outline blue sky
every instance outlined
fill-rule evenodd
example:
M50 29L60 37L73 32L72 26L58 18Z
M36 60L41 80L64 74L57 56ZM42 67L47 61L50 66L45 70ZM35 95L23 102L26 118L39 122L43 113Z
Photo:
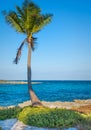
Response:
M53 14L53 18L51 23L45 27L44 27L42 31L41 31L35 36L38 38L37 43L36 49L32 54L32 79L34 80L38 79L49 80L91 80L91 1L89 0L36 0L32 0L42 9L42 13L51 13ZM14 29L9 26L5 21L3 16L1 12L4 10L13 10L15 9L15 5L21 5L23 1L23 0L18 1L16 0L2 0L4 1L0 1L0 79L19 80L23 79L27 79L27 46L25 45L23 49L22 55L18 65L13 64L13 62L12 62L15 57L17 49L22 41L25 37L25 36L19 33L16 33Z

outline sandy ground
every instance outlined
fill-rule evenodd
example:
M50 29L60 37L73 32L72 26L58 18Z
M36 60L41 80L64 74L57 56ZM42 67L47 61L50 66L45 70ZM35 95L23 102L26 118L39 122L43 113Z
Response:
M62 102L58 101L54 102L48 102L42 101L42 103L45 107L54 108L64 108L68 109L77 110L80 112L84 112L82 113L87 112L87 113L91 112L91 99L87 99L89 100L75 100L72 102ZM26 102L19 104L18 105L18 106L24 108L22 107L27 106L31 105L31 101L26 101ZM10 106L8 107L12 107L14 106Z

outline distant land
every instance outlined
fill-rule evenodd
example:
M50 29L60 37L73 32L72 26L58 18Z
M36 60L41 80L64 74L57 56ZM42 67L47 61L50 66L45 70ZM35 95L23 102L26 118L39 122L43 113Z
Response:
M0 84L27 84L27 81L19 81L15 80L17 81L13 80L0 80ZM32 84L40 84L42 82L32 82Z

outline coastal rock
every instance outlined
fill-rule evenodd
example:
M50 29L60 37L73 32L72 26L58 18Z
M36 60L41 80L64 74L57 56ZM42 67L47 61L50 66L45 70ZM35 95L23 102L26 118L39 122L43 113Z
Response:
M67 109L78 108L82 106L91 105L91 99L87 100L76 100L72 102L62 102L58 101L54 102L43 102L45 101L42 102L44 106L51 108L66 108Z
M4 109L5 107L0 106L0 110Z
M28 126L24 124L20 121L17 121L14 125L11 130L60 130L56 128L50 129L52 128L40 128L32 126Z
M26 106L30 106L31 105L31 101L27 101L19 104L17 105L22 108Z
M9 119L2 121L0 121L0 125L2 128L2 130L79 130L76 128L71 128L65 129L51 128L41 128L30 126L23 124L20 120L19 122L16 118L14 119Z
M86 104L91 104L91 99L87 99L89 100L74 100L75 103Z
M0 121L0 125L2 128L2 130L11 130L11 129L13 126L17 121L17 119L8 119L6 120L2 120Z
M87 105L91 106L91 99L87 99L89 100L75 100L72 102L59 102L61 101L50 102L42 101L42 103L45 107L54 108L61 108L65 109L63 108L70 109L79 108L85 106L89 106ZM26 106L30 106L31 105L31 101L30 100L19 104L17 105L22 108ZM0 106L0 109L12 108L16 106L10 106L4 107Z

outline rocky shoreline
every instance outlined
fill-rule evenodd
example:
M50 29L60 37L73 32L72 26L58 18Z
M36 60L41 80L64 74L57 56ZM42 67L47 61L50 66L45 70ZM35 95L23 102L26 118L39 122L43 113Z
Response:
M75 100L72 102L63 102L59 101L51 102L42 101L42 103L45 107L54 108L62 108L71 109L78 108L84 106L82 107L86 106L91 105L91 99L87 99L89 100ZM25 102L24 102L17 105L18 106L22 108L26 106L27 106L31 105L31 101L30 100ZM8 108L12 108L16 106L10 106L4 107L0 106L0 109Z

